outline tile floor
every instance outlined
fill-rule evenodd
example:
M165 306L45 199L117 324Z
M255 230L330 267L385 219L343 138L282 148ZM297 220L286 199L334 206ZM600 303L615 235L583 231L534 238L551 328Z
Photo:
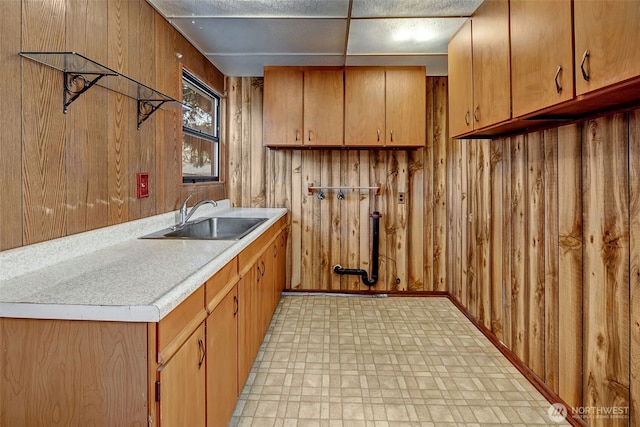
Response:
M447 298L366 298L346 296L283 296L230 422L232 426L490 426L562 425L552 422L547 412L550 405L535 389L463 315Z

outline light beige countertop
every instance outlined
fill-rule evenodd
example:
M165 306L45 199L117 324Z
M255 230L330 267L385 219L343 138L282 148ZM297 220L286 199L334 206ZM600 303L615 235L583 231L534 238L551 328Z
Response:
M270 218L239 241L205 240L166 240L138 239L144 235L174 225L177 221L177 211L169 213L10 250L0 252L0 317L141 322L158 322L287 212L285 208L230 208L228 200L219 202L217 209L207 204L200 208L194 218L217 216Z

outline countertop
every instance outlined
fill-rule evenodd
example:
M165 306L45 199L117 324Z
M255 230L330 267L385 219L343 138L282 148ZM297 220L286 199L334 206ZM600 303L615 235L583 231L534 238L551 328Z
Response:
M238 241L139 239L139 237L172 225L176 223L177 211L169 213L10 250L0 252L0 317L137 322L158 322L287 212L285 208L230 208L227 199L216 208L202 206L193 218L216 216L268 217L267 221Z

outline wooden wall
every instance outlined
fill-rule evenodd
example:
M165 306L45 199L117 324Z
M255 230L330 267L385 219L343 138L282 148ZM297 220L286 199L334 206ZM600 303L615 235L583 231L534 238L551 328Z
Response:
M427 78L427 140L425 148L413 150L275 150L262 147L262 78L229 78L228 133L229 146L228 194L233 206L286 207L291 211L291 225L288 288L309 290L368 290L358 276L338 276L331 270L336 263L348 268L361 268L371 271L371 212L377 209L382 215L380 222L380 276L373 290L396 291L447 291L446 271L447 221L446 165L447 141L447 78ZM337 191L328 191L324 200L308 194L307 183L335 186L374 186L381 183L381 193L345 190L345 200L337 200ZM406 192L406 203L398 203L398 192Z
M453 141L448 145L449 239L449 274L451 294L525 363L543 381L572 407L599 408L628 408L631 414L618 419L588 415L584 416L591 425L640 425L640 266L640 175L640 109L548 130L494 140Z
M0 2L0 69L4 75L0 82L0 115L2 122L0 129L0 217L0 250L16 247L166 212L176 209L189 192L198 197L225 198L223 184L188 186L181 185L180 112L159 111L137 129L135 101L100 87L93 87L70 106L66 115L62 111L62 73L18 56L19 51L75 51L104 64L173 97L180 97L181 64L187 67L222 93L225 78L156 12L143 0L24 0ZM150 198L136 199L136 172L148 172L150 179ZM175 52L183 53L182 64L178 62Z

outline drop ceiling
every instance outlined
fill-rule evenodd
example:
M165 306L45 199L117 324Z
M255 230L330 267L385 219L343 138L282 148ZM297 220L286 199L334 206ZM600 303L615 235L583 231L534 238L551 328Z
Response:
M447 44L453 34L475 10L483 0L146 0L161 14L223 73L229 76L262 76L265 65L339 66L346 65L426 65L427 75L447 75Z

